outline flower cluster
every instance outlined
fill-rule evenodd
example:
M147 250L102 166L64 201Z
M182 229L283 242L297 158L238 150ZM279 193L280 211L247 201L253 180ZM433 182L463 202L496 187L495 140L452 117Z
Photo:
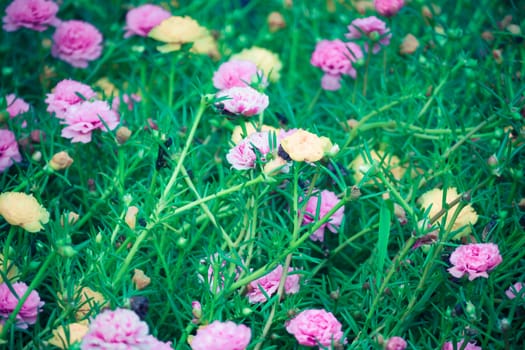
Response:
M469 280L472 280L479 277L488 278L488 272L492 270L503 261L497 245L492 243L478 243L458 246L450 257L450 262L453 266L448 269L451 275L457 278L460 278L467 273Z
M189 340L190 344L192 350L244 350L248 347L251 337L251 329L242 324L238 325L230 321L223 322L215 321L207 325L200 327L197 331L196 335Z
M149 329L147 324L141 320L135 312L125 309L116 309L115 311L107 310L101 313L90 322L89 329L82 339L80 349L86 350L106 348L147 349L152 349L165 350L172 349L170 343L165 343L160 341L151 335L149 335Z
M4 323L6 319L10 316L17 306L21 297L26 293L28 286L22 282L17 282L9 286L5 282L0 284L0 323ZM16 327L22 329L27 329L29 325L35 324L39 313L42 309L44 302L41 301L38 293L33 289L16 316Z
M278 265L274 270L262 277L251 282L247 287L248 291L247 295L250 303L258 303L267 301L267 297L270 297L277 292L278 287L283 274L283 265ZM287 276L284 285L284 290L285 294L294 294L298 292L300 287L299 283L300 277L298 274L290 274L294 269L289 267Z
M310 309L301 312L286 323L286 330L291 334L293 334L300 345L308 346L312 347L317 346L321 349L328 348L333 349L332 345L345 343L347 341L343 337L342 326L332 313L322 309Z

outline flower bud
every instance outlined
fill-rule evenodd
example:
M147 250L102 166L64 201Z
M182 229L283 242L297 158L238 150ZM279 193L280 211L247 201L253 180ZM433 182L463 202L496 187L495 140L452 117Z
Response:
M403 39L402 43L399 50L400 54L406 55L408 54L412 54L416 51L420 44L418 40L415 36L411 34L407 34Z
M275 32L286 27L286 23L284 18L282 14L276 11L269 13L267 20L270 32Z
M508 331L511 327L511 321L507 318L503 318L500 320L498 320L498 326L499 330L503 332Z
M35 151L31 156L31 157L33 161L38 162L42 159L42 153L39 151Z
M465 312L467 316L470 321L477 321L476 308L472 302L468 301L467 301L465 309Z
M63 257L70 258L77 254L76 250L69 245L63 245L65 246L60 246L57 251L59 255L60 255Z
M56 153L49 162L48 164L50 168L56 171L67 169L74 161L65 150L60 152Z
M136 225L136 217L138 213L139 209L135 206L132 206L128 207L125 217L125 221L128 226L133 230L135 229Z
M67 215L67 219L68 226L70 226L74 224L78 221L80 215L75 212L69 212ZM64 219L66 216L66 215L62 215L60 218L60 223L63 228L64 226L65 221Z
M125 126L122 126L118 128L116 132L116 138L118 143L122 145L123 144L128 140L132 133L130 129Z
M242 309L242 315L246 317L252 314L253 312L253 310L247 307L246 307Z

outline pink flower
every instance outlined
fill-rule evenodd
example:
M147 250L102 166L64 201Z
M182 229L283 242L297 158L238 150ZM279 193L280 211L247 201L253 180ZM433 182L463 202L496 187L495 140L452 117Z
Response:
M82 350L109 349L155 349L166 350L171 349L170 343L165 343L161 342L149 334L149 329L147 324L140 320L139 316L133 311L126 309L116 309L115 311L107 310L101 313L94 319L90 323L88 331L82 340L80 347Z
M22 282L15 282L11 286L15 293L14 295L6 283L0 284L0 324L3 324L17 306L20 298L26 293L28 286ZM20 310L16 316L16 327L23 329L27 329L29 325L35 324L37 319L38 314L41 310L44 304L40 299L39 294L34 290L32 290Z
M397 336L395 336L388 339L385 350L405 350L407 346L407 342L402 338Z
M234 87L245 87L250 85L254 79L256 79L258 75L262 77L262 72L258 70L256 64L250 61L238 60L231 60L220 65L218 69L213 76L213 81L214 87L220 90L233 88Z
M321 68L326 73L334 76L349 75L354 78L356 77L356 70L353 68L352 63L362 58L363 54L359 46L353 43L346 43L337 39L332 41L328 40L323 40L317 43L315 50L313 53L310 61L312 65Z
M77 20L63 21L57 28L53 36L53 45L51 51L52 55L68 63L74 67L81 68L87 68L88 62L96 59L101 55L103 38L98 29L89 23Z
M265 302L267 299L261 290L262 288L269 297L276 293L283 273L283 265L278 265L275 269L266 275L258 279L251 282L248 286L248 291L247 295L250 303L254 303ZM294 294L298 292L300 287L299 283L300 277L298 274L288 274L286 278L284 288L285 294ZM295 270L292 268L288 268L289 273Z
M391 17L397 14L400 9L405 5L405 1L403 0L374 0L374 6L377 12L381 15L387 17Z
M261 113L269 106L269 99L267 95L247 86L245 87L234 87L220 91L216 95L217 98L228 98L220 102L222 105L224 110L233 114L240 114L246 116L253 116Z
M230 265L227 260L221 258L217 253L209 257L208 262L209 264L207 276L209 286L211 292L218 293L224 289L225 283L225 275L228 276L230 272ZM234 278L235 280L239 275L240 271L239 267L235 266L235 270L233 272L235 273ZM200 263L207 263L204 260ZM205 279L200 276L202 281ZM216 277L217 281L214 281Z
M48 26L56 26L60 22L56 15L58 11L58 5L52 1L46 0L14 0L6 9L6 14L3 18L3 30L10 32L15 31L23 27L38 31L42 31L46 30Z
M319 193L318 191L311 196L306 204L304 211L303 224L305 225L320 220L325 217L332 208L337 205L340 201L334 193L328 190L324 190ZM344 206L336 211L330 218L330 219L315 231L310 237L311 240L324 242L324 233L326 227L333 233L337 233L337 230L341 224L344 216ZM319 210L317 213L318 207L318 202L320 199Z
M21 98L19 98L14 94L10 94L5 97L7 105L6 109L10 117L12 118L20 114L24 113L28 111L30 107L28 103Z
M521 282L517 282L506 290L505 292L506 296L510 299L514 299L516 296L520 296L521 294L521 298L525 298L525 291L523 291L521 290L525 287L525 283Z
M464 340L461 340L455 344L455 348L452 342L447 342L443 345L442 350L452 350L457 349L457 350L461 349L466 350L482 350L482 348L478 346L477 346L473 343L467 343L465 347L463 347Z
M215 321L210 324L199 328L196 334L192 339L190 345L193 350L245 350L249 344L251 337L251 329L242 324L238 325L231 321L222 322L218 321Z
M92 131L99 129L103 131L114 130L119 123L119 117L117 113L111 109L107 102L98 100L96 101L86 101L72 106L65 112L62 124L68 125L62 131L61 135L62 137L71 139L71 142L78 142L87 143L91 141L91 135Z
M126 38L135 35L146 37L150 31L164 20L171 17L171 13L159 6L150 4L146 4L130 10L126 13L126 25L124 29L126 30L124 37Z
M374 16L364 18L356 19L348 26L349 32L345 34L346 38L351 39L360 39L363 35L375 42L378 41L378 43L375 43L373 47L373 54L379 52L381 45L385 46L389 45L391 37L389 30L386 26L385 22ZM365 49L368 50L368 43L365 43Z
M5 129L0 129L0 173L4 172L8 168L13 165L14 162L19 162L22 160L14 133L9 130Z
M255 167L255 164L257 157L256 149L259 154L265 160L264 156L265 156L271 151L270 142L271 134L266 131L264 132L256 132L251 134L240 142L227 153L226 157L227 161L231 164L234 169L241 170L247 170Z
M503 261L497 245L492 243L478 243L476 244L468 244L457 247L450 257L450 262L454 266L448 269L451 275L457 278L461 278L465 274L469 275L469 280L472 280L478 277L483 277L488 278L488 273Z
M321 80L321 86L324 90L331 91L335 91L340 89L341 87L341 81L340 83L341 77L342 76L338 75L324 74Z
M332 313L322 309L309 309L300 313L286 323L286 330L291 334L293 334L300 345L311 346L323 346L332 349L331 345L336 343L340 344L344 342L341 322L336 319Z
M60 119L63 119L65 113L69 107L91 99L96 98L96 94L90 86L71 79L66 79L59 82L55 87L51 93L47 94L46 102L48 106L47 111L51 113L55 113L55 116Z

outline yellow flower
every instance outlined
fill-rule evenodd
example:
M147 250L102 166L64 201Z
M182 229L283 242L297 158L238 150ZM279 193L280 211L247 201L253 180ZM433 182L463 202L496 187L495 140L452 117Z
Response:
M8 281L14 282L19 273L19 271L17 267L12 261L5 259L4 260L4 255L0 254L0 272L1 270L0 279L0 283L4 283L3 276L6 276Z
M264 165L264 169L263 170L265 174L270 175L274 175L278 172L288 173L289 169L288 162L282 158L278 156L277 157L271 160Z
M146 275L142 270L138 269L134 269L134 274L132 278L132 281L134 285L135 285L137 290L141 290L145 288L150 284L151 280L151 278Z
M107 77L103 77L98 80L93 85L103 91L103 95L99 93L98 96L100 98L104 98L115 97L119 95L119 90Z
M471 233L470 225L474 225L478 221L478 216L473 207L468 204L462 208L452 226L452 231L460 231L452 239L458 239ZM426 211L430 208L428 215L431 218L438 214L443 208L443 189L432 189L421 196L417 202L421 206L422 210ZM457 208L457 205L448 210L437 222L442 223L442 219L446 214L446 219L444 224L446 229L449 225ZM445 200L447 204L459 197L459 195L456 189L452 187L447 189Z
M76 286L75 291L73 296L67 294L64 296L60 293L58 293L58 298L64 302L70 304L77 310L75 314L76 320L84 320L86 316L90 314L91 310L95 308L100 309L104 308L108 303L104 296L100 292L95 291L88 287L82 287Z
M375 150L370 152L370 155L372 159L372 162L366 157L359 155L352 161L351 166L354 172L354 180L356 184L360 183L364 176L372 166L373 162L379 163L382 168L386 168L386 171L389 171L396 180L400 180L404 176L406 169L399 165L400 161L398 157L394 155L385 154L382 150L376 151ZM372 180L366 183L372 183Z
M245 131L246 129L246 134L244 134L243 129L241 126L236 126L233 131L232 134L231 139L234 144L237 144L245 138L251 134L256 132L257 131L253 124L247 121L244 125ZM262 124L261 131L272 131L276 133L277 133L277 129L271 126L266 125Z
M139 208L135 206L132 206L128 207L125 217L125 221L126 223L132 230L135 229L136 225L136 218L139 211Z
M166 43L167 44L157 47L158 50L163 53L180 50L182 44L194 42L207 36L208 32L205 28L199 25L197 21L187 16L182 17L180 16L173 16L163 21L149 32L148 36L158 41Z
M85 335L89 331L89 326L87 325L87 321L83 322L73 323L63 326L60 326L51 331L53 336L48 342L50 344L60 349L69 349L69 346L77 342L80 342Z
M191 47L190 52L198 54L204 54L215 60L220 60L221 56L218 49L217 43L211 34L207 30L207 35L194 41L192 48Z
M290 156L290 158L296 161L301 161L314 162L323 158L325 154L332 148L332 143L327 138L318 136L302 129L298 129L297 131L281 140L281 146L286 153Z
M277 54L274 53L266 49L255 46L249 49L245 49L239 53L232 56L230 60L244 60L251 61L256 64L259 69L263 71L264 75L268 77L269 81L276 82L280 79L280 72L282 68L282 64Z
M29 232L38 232L43 229L42 224L48 223L49 219L49 213L33 196L18 192L5 192L0 195L0 214L9 224L22 227Z

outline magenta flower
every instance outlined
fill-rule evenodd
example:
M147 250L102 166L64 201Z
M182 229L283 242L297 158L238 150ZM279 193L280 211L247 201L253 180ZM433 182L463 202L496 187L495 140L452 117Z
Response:
M217 98L227 98L220 102L222 105L224 110L230 113L243 115L248 117L262 113L269 105L269 99L267 95L247 86L245 87L234 87L220 91L216 95Z
M96 94L90 86L71 79L66 79L59 82L55 87L51 93L47 94L46 102L48 106L47 111L51 113L55 113L55 116L60 119L63 119L66 111L72 106L91 99L96 98Z
M516 296L520 296L521 294L521 298L525 298L525 291L521 290L525 287L525 283L521 282L517 282L514 284L505 291L506 296L510 299L514 299Z
M390 42L391 36L389 30L386 26L385 22L374 16L370 16L370 17L355 19L348 27L349 32L345 36L349 39L360 39L364 36L375 42L372 50L375 55L380 50L381 46L388 46ZM368 52L368 43L365 43L365 48Z
M5 10L6 14L3 18L3 29L8 32L15 31L23 27L37 31L44 31L50 26L57 26L61 21L55 16L59 9L57 4L49 0L15 0L10 3Z
M325 217L332 208L337 205L340 201L334 193L324 189L323 191L314 193L309 199L304 209L303 225L309 224L315 221L320 220ZM337 231L342 222L344 215L344 206L336 211L330 218L330 219L315 231L310 237L310 240L324 242L324 232L326 228L333 233L337 233ZM319 210L317 213L318 206L319 204ZM321 203L318 204L319 199Z
M5 96L7 107L6 109L10 117L12 118L20 114L24 113L28 111L30 107L28 103L21 98L18 97L14 94L10 94L6 96Z
M363 57L363 53L359 46L353 43L346 43L337 39L332 41L328 40L323 40L317 43L316 47L312 55L310 62L313 66L321 68L325 74L322 79L321 86L326 90L338 90L340 87L340 79L342 75L348 75L355 79L356 75L356 71L352 64Z
M405 1L403 0L374 0L373 4L377 12L381 15L387 17L391 17L397 14L401 8L405 5Z
M26 293L28 286L22 282L15 282L11 286L15 293L14 295L6 283L0 284L0 324L3 324L17 306L20 298ZM16 327L22 329L27 329L28 325L32 325L36 323L37 317L44 304L40 299L39 295L34 289L29 295L22 307L16 316Z
M468 343L463 347L464 340L461 340L455 344L455 348L452 342L447 342L443 345L442 350L452 350L456 349L471 350L482 350L482 348L478 346L477 346L473 343Z
M451 275L457 278L461 278L464 274L468 274L469 281L479 277L483 277L488 278L488 273L503 261L497 245L492 243L477 243L475 244L468 244L457 247L450 257L450 262L453 266L448 269Z
M87 68L89 62L99 58L102 52L102 45L103 37L97 28L86 22L77 20L63 21L57 28L53 36L53 45L50 53L55 57L64 61L77 68Z
M256 64L250 61L238 60L231 60L221 64L213 76L213 81L214 87L220 90L229 89L235 87L245 87L250 85L258 76L262 76L262 72L258 70Z
M278 265L275 269L266 275L258 279L251 282L248 286L248 291L247 295L250 303L254 303L265 302L267 299L261 290L262 288L269 297L276 293L283 273L283 265ZM299 283L300 277L298 274L288 274L286 278L284 288L285 294L294 294L298 292L300 287ZM288 268L289 273L295 270L292 268Z
M407 343L403 338L396 336L389 338L386 344L385 350L405 350L407 346Z
M99 129L103 131L114 130L119 123L119 117L117 113L111 109L107 102L98 100L96 101L85 101L81 103L73 105L67 110L61 123L68 126L62 129L61 136L65 138L71 139L71 142L76 142L89 143L91 140L91 134L94 130Z
M139 316L133 311L126 309L117 309L113 311L108 310L101 313L94 319L90 323L88 331L82 340L80 347L83 350L116 349L148 349L165 350L172 349L170 343L164 343L149 334L149 329L147 324L140 320Z
M12 166L14 162L20 162L22 159L14 133L9 130L5 129L0 129L0 173L4 172L7 169Z
M230 150L226 156L227 161L231 164L234 169L241 170L247 170L255 167L255 164L257 157L256 149L259 154L265 161L264 155L265 156L271 151L270 142L271 134L267 131L263 132L256 132L251 134L240 142Z
M341 344L347 342L343 338L342 326L332 313L322 309L309 309L298 314L291 320L286 323L286 329L288 333L293 334L300 345L309 346L323 346L332 349L331 345L337 343Z
M191 340L190 346L194 350L245 350L249 344L251 337L251 329L242 324L238 325L230 321L223 322L215 321L210 324L199 328L195 336Z
M146 37L150 31L164 20L171 17L171 13L159 6L150 4L146 4L130 10L126 13L126 25L124 29L126 30L124 37L126 38L135 35Z

